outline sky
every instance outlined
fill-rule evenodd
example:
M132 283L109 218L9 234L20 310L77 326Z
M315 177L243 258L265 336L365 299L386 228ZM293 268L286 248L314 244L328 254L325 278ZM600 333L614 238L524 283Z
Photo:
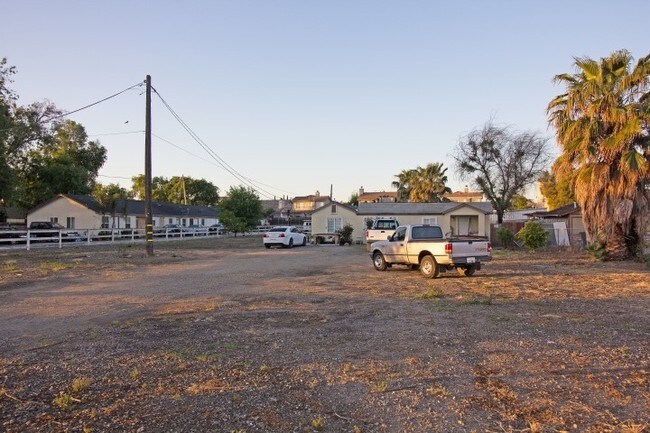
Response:
M20 105L48 99L64 111L73 111L142 82L150 74L155 91L152 102L152 176L188 176L210 180L225 194L231 186L254 186L262 199L322 194L344 202L361 187L366 191L390 191L396 173L437 161L447 166L448 184L455 191L472 182L456 176L452 155L459 140L488 121L548 137L551 151L558 152L544 109L550 100L565 90L551 81L556 74L573 72L574 57L600 58L625 48L637 59L650 53L647 23L650 1L561 0L423 1L300 0L164 1L0 0L3 17L0 29L0 55L18 70L10 87L18 93ZM109 153L97 181L131 187L131 177L144 172L145 94L139 86L105 102L69 116L84 126L91 140L99 140ZM160 95L208 150L195 141L165 107Z

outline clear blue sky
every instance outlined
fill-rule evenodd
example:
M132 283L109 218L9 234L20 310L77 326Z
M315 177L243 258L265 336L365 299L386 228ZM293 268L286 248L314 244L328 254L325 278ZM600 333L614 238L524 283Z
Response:
M154 87L205 143L239 173L257 182L262 196L328 194L332 184L335 199L345 200L362 185L366 191L390 190L394 175L405 169L440 161L447 167L452 189L459 189L466 183L456 177L450 155L459 138L489 120L548 135L555 150L552 131L547 128L545 108L550 99L564 90L551 82L555 74L572 71L573 56L604 57L616 49L627 48L636 59L650 52L647 20L650 15L648 0L614 2L602 0L578 1L299 1L65 1L1 0L0 54L19 70L12 87L19 93L21 105L48 99L64 110L73 110L131 86L151 74ZM100 174L101 183L117 182L130 188L130 177L144 171L144 134L102 135L144 130L144 95L135 90L70 117L84 125L89 135L108 149L108 159ZM182 149L153 137L153 176L185 175L210 180L223 191L242 183L218 165L181 127L154 96L152 132Z

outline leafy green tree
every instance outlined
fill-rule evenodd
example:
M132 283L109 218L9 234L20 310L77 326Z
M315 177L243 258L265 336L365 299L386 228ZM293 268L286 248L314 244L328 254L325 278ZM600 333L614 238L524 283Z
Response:
M546 246L548 242L549 233L545 230L539 222L535 221L529 221L525 223L524 227L517 232L516 237L521 240L526 247L533 250Z
M358 206L359 202L358 200L359 198L359 194L355 192L356 193L352 193L347 203L352 206Z
M547 139L540 137L536 133L511 131L509 127L500 127L495 125L490 121L481 128L475 129L459 141L454 156L457 171L462 179L471 179L476 186L480 189L496 210L498 223L502 223L505 210L511 207L512 200L515 195L521 193L529 185L537 180L549 161L549 157L547 149Z
M228 197L222 200L220 204L220 220L226 229L236 234L248 231L256 227L259 223L262 213L262 205L258 195L252 188L247 188L243 186L229 188Z
M397 180L392 182L392 186L397 189L398 200L402 201L417 202L441 202L445 193L450 193L451 189L445 185L448 180L446 174L447 168L443 168L443 163L431 163L424 167L418 166L416 169L404 170L399 174L395 176Z
M159 176L154 176L152 179L152 201L171 202L167 185L168 185L169 181L167 178ZM132 190L133 196L138 198L140 200L144 200L145 196L145 183L144 174L140 174L132 177ZM175 203L182 203L182 201L178 201Z
M119 200L129 199L133 199L133 193L117 184L113 183L106 185L100 183L96 183L91 194L97 201L105 212L109 212L115 219L116 211L116 205Z
M217 204L219 200L219 188L210 182L204 179L194 179L190 177L180 176L174 176L169 179L158 176L152 178L152 199L155 201L163 201L172 203L183 204L213 206ZM140 199L144 199L144 175L140 175L132 177L132 193Z
M57 124L48 120L62 113L52 103L36 103L26 106L17 105L18 95L9 86L16 71L15 66L7 66L7 58L1 58L0 63L0 206L21 204L27 185L25 175L25 171L29 163L27 156L29 151L53 140L52 128Z
M540 186L540 190L546 201L549 209L556 209L575 202L574 186L575 182L575 171L567 173L556 172L554 164L552 171L544 171L539 178Z
M496 233L497 238L501 244L505 249L509 249L514 243L515 238L515 234L510 230L505 227L500 226Z
M533 201L524 196L520 194L515 194L512 199L511 202L510 210L523 210L532 208L534 205Z
M643 239L650 215L650 112L650 55L642 58L633 67L633 58L627 50L619 50L599 60L588 58L575 58L575 73L556 75L555 82L566 86L566 92L554 98L547 107L549 122L555 129L562 152L557 162L564 172L575 172L575 197L581 209L588 240L593 243L599 242L605 245L605 257L610 260L623 260L642 254Z
M71 120L67 120L56 126L52 140L40 144L38 148L32 150L27 153L27 161L24 172L25 181L22 203L27 207L31 207L60 193L69 194L87 194L91 193L97 173L106 160L106 149L96 141L88 141L86 132L83 126Z

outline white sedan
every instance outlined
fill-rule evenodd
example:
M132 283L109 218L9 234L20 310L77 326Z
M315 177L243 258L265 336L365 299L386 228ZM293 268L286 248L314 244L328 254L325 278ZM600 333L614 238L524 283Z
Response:
M267 249L274 245L291 248L295 245L306 245L307 241L306 235L299 230L298 228L290 226L275 226L263 235L263 244Z

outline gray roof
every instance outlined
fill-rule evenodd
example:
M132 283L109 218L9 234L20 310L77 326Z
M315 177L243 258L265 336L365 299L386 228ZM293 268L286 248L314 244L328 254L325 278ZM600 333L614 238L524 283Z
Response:
M152 204L152 216L186 216L191 217L214 218L218 217L218 209L208 206L186 205L154 201ZM129 199L125 200L120 199L116 202L115 211L116 214L140 215L145 215L145 202L140 200L133 200Z
M357 215L439 215L446 214L459 208L466 207L474 208L486 214L490 214L494 211L490 202L473 202L469 203L449 202L442 202L440 203L359 203L357 211Z

